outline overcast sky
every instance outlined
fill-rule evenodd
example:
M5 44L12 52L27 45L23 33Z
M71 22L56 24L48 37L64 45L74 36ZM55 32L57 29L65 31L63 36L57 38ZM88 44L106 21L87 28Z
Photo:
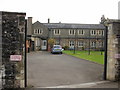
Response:
M41 22L42 23L46 23L48 18L50 18L50 22L52 23L56 23L60 22L65 23L77 23L96 24L100 22L100 19L102 15L105 15L106 18L115 19L119 18L118 17L118 1L120 1L120 0L0 0L0 11L4 11L19 12L26 12L27 15L25 16L29 17L33 17L33 22L37 21L37 20Z

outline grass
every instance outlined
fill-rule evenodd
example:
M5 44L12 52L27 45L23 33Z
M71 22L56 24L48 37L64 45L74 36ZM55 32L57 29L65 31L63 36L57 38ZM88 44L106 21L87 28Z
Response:
M104 53L103 51L101 56L101 52L99 51L90 51L90 55L88 55L88 51L75 51L75 55L73 50L64 50L63 53L74 56L78 58L84 59L87 60L101 64L104 64Z

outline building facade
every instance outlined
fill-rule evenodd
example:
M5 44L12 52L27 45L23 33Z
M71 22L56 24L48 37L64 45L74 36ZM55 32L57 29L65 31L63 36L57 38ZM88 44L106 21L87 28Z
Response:
M55 40L55 44L57 45L61 45L64 49L64 47L68 47L68 49L73 49L75 48L77 50L104 50L104 36L105 26L102 24L77 24L61 23L41 23L38 21L30 25L32 26L31 29L27 29L30 30L31 30L31 42L34 42L34 46L32 44L31 47L35 47L34 48L35 52L37 50L48 50L48 40L51 38ZM31 21L32 23L32 20Z

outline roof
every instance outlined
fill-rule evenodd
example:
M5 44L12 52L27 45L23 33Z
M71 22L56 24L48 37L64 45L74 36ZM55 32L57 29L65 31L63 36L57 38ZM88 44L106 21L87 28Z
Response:
M24 12L12 12L4 11L0 11L0 13L7 14L15 14L26 15L26 13Z
M77 29L105 29L105 26L102 24L74 24L60 23L43 23L43 26L44 24L47 28L52 29L71 29L69 28L74 29L74 28Z

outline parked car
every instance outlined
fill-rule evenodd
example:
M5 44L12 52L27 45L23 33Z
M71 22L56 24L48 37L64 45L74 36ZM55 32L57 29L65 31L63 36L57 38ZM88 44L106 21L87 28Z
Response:
M51 53L58 53L62 54L63 49L64 50L61 46L62 45L53 45L53 48L51 49Z

